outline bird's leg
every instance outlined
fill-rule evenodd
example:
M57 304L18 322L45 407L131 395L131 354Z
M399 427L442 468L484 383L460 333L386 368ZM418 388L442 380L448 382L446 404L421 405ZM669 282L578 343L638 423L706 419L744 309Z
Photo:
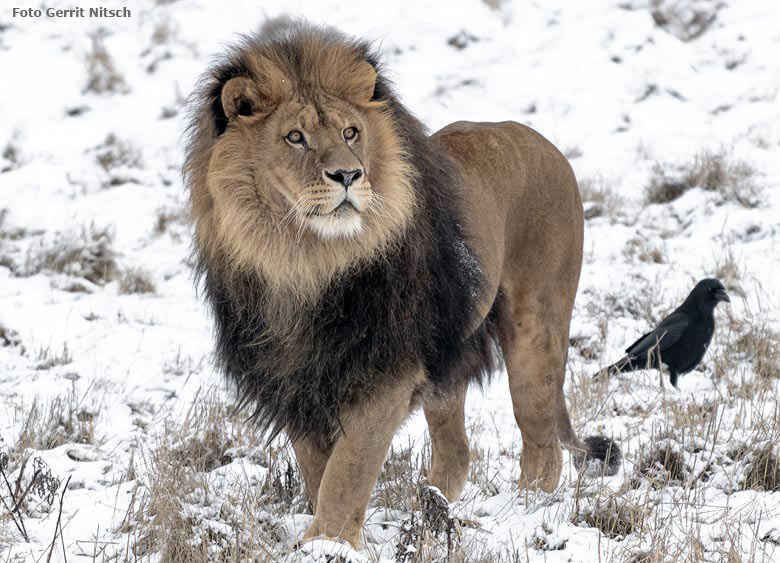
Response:
M677 383L678 379L678 373L674 370L670 370L670 381L672 385L674 388L679 390Z

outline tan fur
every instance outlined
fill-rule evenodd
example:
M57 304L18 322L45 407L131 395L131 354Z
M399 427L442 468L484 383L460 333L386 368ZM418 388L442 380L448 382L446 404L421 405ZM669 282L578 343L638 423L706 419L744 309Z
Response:
M562 465L561 443L572 449L585 450L573 431L563 395L564 366L566 357L570 317L579 276L582 251L582 204L571 169L561 154L539 134L517 123L481 124L459 122L433 135L446 146L468 180L462 193L471 241L482 260L488 278L483 297L485 315L500 288L507 300L513 329L504 349L515 416L523 439L520 486L553 491L557 485ZM389 394L381 399L385 404L360 411L357 427L363 430L349 440L364 440L378 447L363 450L358 444L350 448L339 439L339 463L328 451L300 457L311 499L317 499L317 517L305 537L321 534L342 537L357 546L356 535L369 494L391 438L408 398ZM465 389L446 400L431 400L424 405L433 445L433 462L428 478L451 502L458 499L466 481L469 453L464 424ZM348 468L351 473L358 459L364 480L341 472ZM317 486L330 468L341 476ZM324 502L330 505L327 512L319 510ZM346 495L340 487L347 487L352 493ZM321 461L331 455L325 466Z
M483 260L488 277L484 303L490 303L496 291L501 290L512 322L511 335L502 343L515 415L523 440L521 486L537 486L548 491L555 489L561 470L561 454L559 441L571 449L582 451L586 449L573 432L563 394L563 387L570 321L582 260L583 222L582 204L574 175L564 157L543 137L527 127L511 122L484 124L460 122L445 127L435 135L459 163L468 180L463 193L474 247Z
M291 85L282 68L274 66L264 57L253 57L255 70L267 81L251 81L245 77L231 79L222 91L223 104L231 121L226 132L207 146L196 147L187 171L192 179L192 209L197 241L203 251L234 269L256 270L277 291L304 299L313 299L336 274L392 245L402 233L414 207L414 195L410 187L412 172L383 104L368 101L376 74L366 61L355 61L352 50L324 49L312 43L312 55L319 63L312 83ZM321 171L353 165L340 137L343 127L356 124L369 142L358 155L366 171L363 183L353 189L364 205L362 234L332 245L307 228L302 215L328 203ZM315 169L298 170L287 146L276 141L294 129L310 130L323 125L317 132L320 152L327 156ZM295 93L309 87L318 87L317 105L322 115ZM241 98L260 111L249 116L235 115Z
M286 324L307 322L297 314L300 304L313 301L338 274L369 258L387 255L408 225L416 204L411 185L413 171L386 107L369 99L377 75L347 47L324 46L312 38L304 62L310 65L307 83L292 84L284 62L266 56L251 58L253 71L263 82L241 77L230 79L220 95L230 123L220 137L196 139L187 167L198 246L206 259L230 270L256 272L273 290L269 325L283 335ZM447 126L432 137L445 148L464 178L453 201L460 202L470 243L480 260L485 278L473 327L479 326L501 291L511 327L502 344L515 414L523 439L521 485L554 490L561 471L560 442L571 448L584 448L572 430L562 391L570 318L581 266L583 226L582 207L574 176L564 157L538 133L512 122L479 124L460 122ZM343 431L330 448L304 438L293 443L316 515L304 537L323 535L342 538L357 546L366 506L394 433L424 393L425 375L418 365L402 381L343 414ZM469 453L464 424L465 387L450 398L431 400L424 406L433 444L433 464L428 478L453 502L460 496L467 474ZM362 165L366 172L354 191L363 223L358 235L330 240L317 234L307 213L332 207L333 189L323 178L323 171ZM314 165L301 166L301 155L283 141L290 129L311 135L321 159ZM353 124L359 127L363 144L356 150L344 150L343 129ZM251 115L242 115L242 103L251 108Z

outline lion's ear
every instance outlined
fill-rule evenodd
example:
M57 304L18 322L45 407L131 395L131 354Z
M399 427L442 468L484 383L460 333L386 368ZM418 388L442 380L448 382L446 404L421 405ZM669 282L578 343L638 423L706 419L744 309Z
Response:
M227 118L231 120L239 116L246 116L254 114L261 109L264 104L263 97L254 81L246 77L236 77L227 81L222 88L221 101L223 110Z
M356 66L353 74L347 81L345 85L347 91L345 93L348 98L360 103L368 102L372 99L374 91L377 75L376 71L372 65L365 61L361 61Z
M269 113L290 93L291 87L289 82L278 68L266 59L261 58L253 62L253 78L242 76L232 78L225 83L222 89L221 98L222 107L227 118L231 120L238 116L244 116Z

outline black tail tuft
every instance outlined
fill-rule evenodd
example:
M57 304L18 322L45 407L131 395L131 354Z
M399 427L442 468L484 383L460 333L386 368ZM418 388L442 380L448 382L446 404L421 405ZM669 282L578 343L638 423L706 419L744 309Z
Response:
M615 475L619 471L622 461L622 454L620 449L616 442L609 438L601 436L591 436L582 440L587 447L587 453L583 456L575 456L574 460L578 471L588 470L592 462L596 461L600 462L598 472L604 475L611 476Z

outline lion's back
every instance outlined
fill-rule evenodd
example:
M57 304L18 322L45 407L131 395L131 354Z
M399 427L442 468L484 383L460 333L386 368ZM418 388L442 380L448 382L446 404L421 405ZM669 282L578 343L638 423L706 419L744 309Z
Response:
M578 278L583 234L583 218L582 203L574 174L566 158L551 142L530 127L511 121L488 123L460 121L446 126L432 136L458 165L462 174L461 200L467 216L470 230L480 248L480 253L488 256L488 270L493 263L496 276L507 276L507 270L518 270L513 275L522 275L521 270L534 271L537 280L563 276L575 286Z

